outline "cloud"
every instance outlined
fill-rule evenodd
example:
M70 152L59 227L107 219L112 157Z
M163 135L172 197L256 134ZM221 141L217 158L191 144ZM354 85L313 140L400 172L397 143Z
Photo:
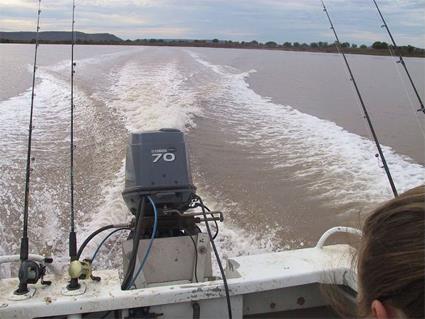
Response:
M237 37L241 38L242 37L244 38L249 37L254 39L258 34L254 32L248 32L232 31L228 30L230 31L225 30L220 33L222 34L229 37Z
M110 32L124 38L144 38L148 37L163 38L215 38L246 41L255 39L261 41L273 40L279 42L289 41L293 42L334 41L333 36L329 31L329 25L324 14L319 0L77 0L77 27L79 31L94 32ZM341 39L369 44L374 41L387 41L387 34L379 27L382 23L371 0L325 0ZM402 44L410 44L425 47L425 0L379 0L379 4L395 37ZM0 30L33 30L36 6L36 0L0 0ZM42 0L42 20L43 28L60 29L69 28L71 16L71 0Z
M86 14L82 13L76 22L76 26L81 25L102 25L106 27L109 26L113 27L124 26L129 28L143 26L149 23L148 19L144 19L135 15L108 14L100 13L92 13Z
M36 26L36 25L35 21L30 21L23 19L0 19L0 24L1 26L5 26L3 30L6 31L10 31L23 30L21 29L28 30L35 30Z
M148 27L144 28L140 28L138 31L138 35L142 34L147 37L151 36L154 37L181 38L186 37L184 36L191 32L191 28L181 28L183 27L177 28L157 27L153 27L151 28Z
M6 9L7 8L15 8L32 9L36 6L34 6L34 1L22 0L2 0L1 5L0 3L0 8Z
M350 39L365 41L370 42L376 41L378 39L382 38L382 33L377 32L365 31L358 31L354 32L346 32L344 33L345 37L349 38Z

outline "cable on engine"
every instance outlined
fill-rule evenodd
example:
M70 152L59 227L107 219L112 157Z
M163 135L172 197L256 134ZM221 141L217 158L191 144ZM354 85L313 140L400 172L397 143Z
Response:
M215 240L218 235L219 231L219 227L217 221L214 219L214 222L216 231L212 239ZM207 211L210 212L212 211L206 206L204 206ZM211 212L210 215L214 218L214 216Z
M220 271L223 281L226 297L227 302L229 319L232 319L232 311L230 297L227 281L225 273L222 265L221 260L216 247L206 215L207 215L205 207L202 200L199 196L196 196L196 197L200 204L204 217L208 235L210 238L211 245L213 249L216 258Z
M130 281L133 275L136 262L137 253L140 241L140 233L142 229L142 225L146 203L146 199L143 195L139 201L139 203L136 215L135 231L133 237L133 246L130 259L121 287L122 290L127 290Z
M85 248L93 238L102 232L107 230L109 229L116 228L116 226L114 225L106 225L108 226L104 226L98 229L89 235L82 244L79 249L77 255L77 257L79 260Z
M151 250L156 234L157 230L158 218L158 214L157 209L155 204L150 196L147 196L147 197L151 204L153 208L154 214L154 222L152 234L147 250L143 259L135 275L130 283L127 288L128 289L134 285L135 281L139 275L143 268L147 260Z
M188 231L188 235L192 242L194 247L195 257L194 274L195 280L197 284L199 281L197 275L198 257L198 253L197 246L193 238Z

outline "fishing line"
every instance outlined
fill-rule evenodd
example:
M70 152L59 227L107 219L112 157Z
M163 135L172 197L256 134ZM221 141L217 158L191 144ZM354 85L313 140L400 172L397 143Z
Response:
M111 236L117 232L124 230L131 230L128 228L118 228L112 231L102 240L93 254L92 258L91 259L92 264L98 254L100 250L104 244ZM119 241L115 241L116 244Z
M364 134L372 140L373 138L372 133L371 135L370 130L365 121L362 120L361 122L363 126L364 130ZM362 113L361 105L359 101L357 99L357 105L361 107L360 108L359 110L358 108L359 116L364 119L365 118L364 113ZM341 51L339 46L335 41L334 44L337 50L337 54L342 55L342 51ZM350 79L350 72L345 67L345 72L348 76ZM351 89L356 95L357 93L354 87L352 86L351 85ZM344 66L346 66L345 65L344 61L341 61ZM378 161L378 166L381 167L379 164L379 162Z
M350 75L350 79L352 82L363 110L364 115L367 121L370 131L372 135L378 151L380 157L392 191L395 197L397 197L398 193L396 188L390 171L377 136L367 110L362 96L358 87L349 63L340 42L339 38L328 11L326 6L323 0L321 0L322 6L330 24L330 27L334 34L336 40L335 44L341 53L348 71Z
M399 78L403 84L403 88L409 102L409 106L415 115L415 119L423 137L424 137L425 140L425 127L423 122L423 118L421 119L418 114L417 110L413 103L412 99L410 95L406 84L401 73L400 69L395 65L394 66Z
M421 131L422 136L425 138L425 128L423 123L419 117L417 110L413 103L412 99L407 88L406 82L401 73L399 67L395 64L393 64L396 71L400 80L403 85L403 88L409 102L409 105L415 115L415 119ZM388 26L376 1L374 0L374 3L382 20L385 24L380 27L385 27L389 35L391 36L392 40L394 40ZM390 44L387 49L392 57L396 58L396 52L394 52L393 48ZM399 57L400 59L397 64L401 61L402 57L400 48L396 46L395 41L393 41L393 45L397 48L400 53ZM404 64L404 68L408 74L407 66ZM421 104L421 101L419 96L419 100Z
M374 138L368 125L366 121L362 120L361 122L363 126L364 130L364 135L370 139L371 140L375 139ZM359 113L359 115L362 119L366 119L365 115L364 114L361 101L360 102L358 98L357 101L357 105L361 107L358 109ZM375 153L375 159L377 160L377 164L379 168L384 168L380 159L378 153ZM333 43L335 44L338 54L342 55L344 54L337 42ZM351 75L350 71L346 67L345 69L346 73L350 79L351 82ZM355 86L351 86L351 90L356 94L358 94L358 93ZM345 65L345 61L340 61Z
M406 84L406 81L404 80L400 70L395 63L393 66L397 73L401 83L403 84L403 88L409 102L409 106L412 110L415 115L415 119L417 123L422 135L425 140L425 128L423 122L419 117L417 110L414 105ZM389 45L388 49L392 57L396 57L394 52L391 47Z
M112 256L115 256L115 250L117 246L121 241L126 239L127 237L128 239L128 233L123 233L116 239L114 243L109 250L110 251L106 254L105 258L107 261L114 252L114 255Z
M373 137L367 124L363 119L361 122L363 126L365 134L371 141L373 138ZM361 118L365 119L364 113L362 113L362 106L358 99L357 101L357 105L360 106L360 109L358 109L359 115ZM339 46L335 43L334 43L337 49L338 54L341 55L344 53L341 51ZM345 67L345 71L349 78L351 78L350 73ZM351 90L356 94L357 94L356 89L352 86L351 85ZM342 61L342 64L345 65L344 61ZM378 166L381 167L379 164L379 162L378 161Z
M388 34L400 60L397 62L402 65L404 69L416 96L420 105L420 108L416 111L421 111L425 114L425 108L421 98L419 94L412 78L405 62L401 53L401 51L399 47L396 43L394 38L378 5L376 1L377 0L373 0L374 3L383 23L382 27L385 28Z

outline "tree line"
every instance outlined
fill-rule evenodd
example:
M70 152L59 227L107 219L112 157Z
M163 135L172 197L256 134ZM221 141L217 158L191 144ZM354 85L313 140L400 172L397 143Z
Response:
M137 39L135 40L109 41L99 41L77 40L77 44L121 45L134 45L157 46L180 46L203 47L234 48L263 49L289 50L296 51L329 52L337 52L335 41L330 43L321 41L308 43L302 42L288 42L278 43L274 41L260 42L255 40L251 41L239 41L212 39L213 40L195 40L177 39L173 40L165 39ZM372 45L360 44L345 42L341 43L341 45L347 53L352 53L382 55L399 54L405 56L412 56L425 57L425 49L415 47L411 45L404 46L400 46L398 51L390 44L385 42L376 41ZM0 43L35 43L35 39L28 41L14 41L0 38ZM70 41L46 41L44 40L39 43L50 44L70 44Z
M237 41L213 39L214 40L175 40L153 39L139 39L135 40L129 40L123 41L127 44L145 45L166 46L188 46L209 47L232 48L247 48L270 49L275 49L301 51L335 52L337 52L336 43L334 42L330 43L321 41L308 43L302 42L288 42L278 43L273 41L261 42L255 40L251 41ZM346 52L351 53L371 54L382 55L390 55L390 49L392 49L392 54L396 54L398 53L404 56L416 56L425 57L425 49L415 47L411 45L399 47L400 52L397 52L393 46L385 42L376 41L372 45L360 44L346 42L340 43Z

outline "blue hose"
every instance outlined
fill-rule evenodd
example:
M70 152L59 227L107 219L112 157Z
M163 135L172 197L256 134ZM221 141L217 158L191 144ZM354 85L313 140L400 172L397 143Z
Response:
M150 253L151 248L157 231L158 213L155 204L150 196L147 197L151 204L153 208L154 212L154 222L152 234L148 247L142 262L140 265L138 270L126 289L130 289L134 284L137 277L138 277L144 266Z

